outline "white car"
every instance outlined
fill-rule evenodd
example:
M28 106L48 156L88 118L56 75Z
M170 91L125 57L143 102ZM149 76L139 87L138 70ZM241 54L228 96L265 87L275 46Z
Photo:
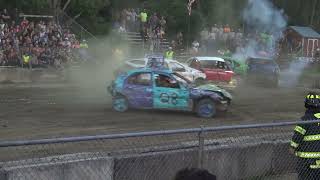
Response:
M171 71L179 73L181 75L191 81L197 83L202 83L206 78L206 74L196 69L190 67L183 63L177 62L179 61L168 59L166 59L164 60L165 64L164 66L170 69ZM148 63L148 59L146 58L142 58L140 59L133 59L125 61L125 64L130 67L135 68L141 68L146 67Z

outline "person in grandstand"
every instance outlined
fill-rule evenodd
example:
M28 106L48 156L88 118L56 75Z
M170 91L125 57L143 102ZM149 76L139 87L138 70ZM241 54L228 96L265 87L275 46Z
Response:
M310 123L306 124L299 124L295 127L293 136L290 144L292 149L291 150L292 154L294 152L298 160L297 168L299 180L314 180L319 179L320 175L320 123ZM304 121L309 121L320 120L320 93L309 92L305 99L305 105L306 109L305 115L301 118L303 122Z

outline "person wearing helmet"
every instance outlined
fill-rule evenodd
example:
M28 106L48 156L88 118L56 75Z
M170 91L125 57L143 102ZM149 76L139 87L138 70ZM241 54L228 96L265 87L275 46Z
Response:
M313 123L311 122L306 124L297 124L294 130L294 134L290 143L291 151L294 152L298 159L297 169L298 173L298 180L314 180L319 179L320 175L320 123L317 122ZM320 120L320 93L310 92L305 98L305 106L306 110L305 115L301 118L303 122L304 121L316 121Z
M166 50L165 57L167 59L173 59L174 53L172 47L169 47L167 52Z

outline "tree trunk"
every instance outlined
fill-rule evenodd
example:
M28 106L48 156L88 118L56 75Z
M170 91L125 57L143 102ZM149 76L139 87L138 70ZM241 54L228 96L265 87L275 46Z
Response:
M314 0L313 3L312 12L310 22L310 26L314 27L313 26L313 24L315 13L318 0Z

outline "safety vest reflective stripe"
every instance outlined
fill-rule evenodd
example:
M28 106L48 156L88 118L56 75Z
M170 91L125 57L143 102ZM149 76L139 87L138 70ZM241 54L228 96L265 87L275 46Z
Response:
M296 152L295 155L301 158L320 158L320 152Z
M319 169L320 167L320 165L310 165L310 168L313 169Z
M300 145L298 144L293 141L291 141L290 144L292 147L296 148Z
M320 113L316 113L318 114L314 114L315 117L319 119L320 119Z
M26 63L28 63L30 59L30 56L24 55L23 56L23 61Z
M295 131L303 135L306 133L306 130L300 126L296 126L294 130Z
M307 98L308 99L312 99L317 98L315 99L320 99L320 95L307 95L306 99Z
M88 48L88 44L84 43L81 43L80 46L80 48Z
M305 136L303 140L306 141L316 141L320 140L320 134L315 134L317 135L311 135Z
M296 148L300 145L299 144L293 141L291 141L290 144L292 147Z
M314 165L310 165L310 168L313 169L319 169L320 167L320 161L318 160L316 160L316 164Z
M167 58L170 59L168 58L173 58L173 52L172 51L168 51L167 53L166 51L166 58Z

